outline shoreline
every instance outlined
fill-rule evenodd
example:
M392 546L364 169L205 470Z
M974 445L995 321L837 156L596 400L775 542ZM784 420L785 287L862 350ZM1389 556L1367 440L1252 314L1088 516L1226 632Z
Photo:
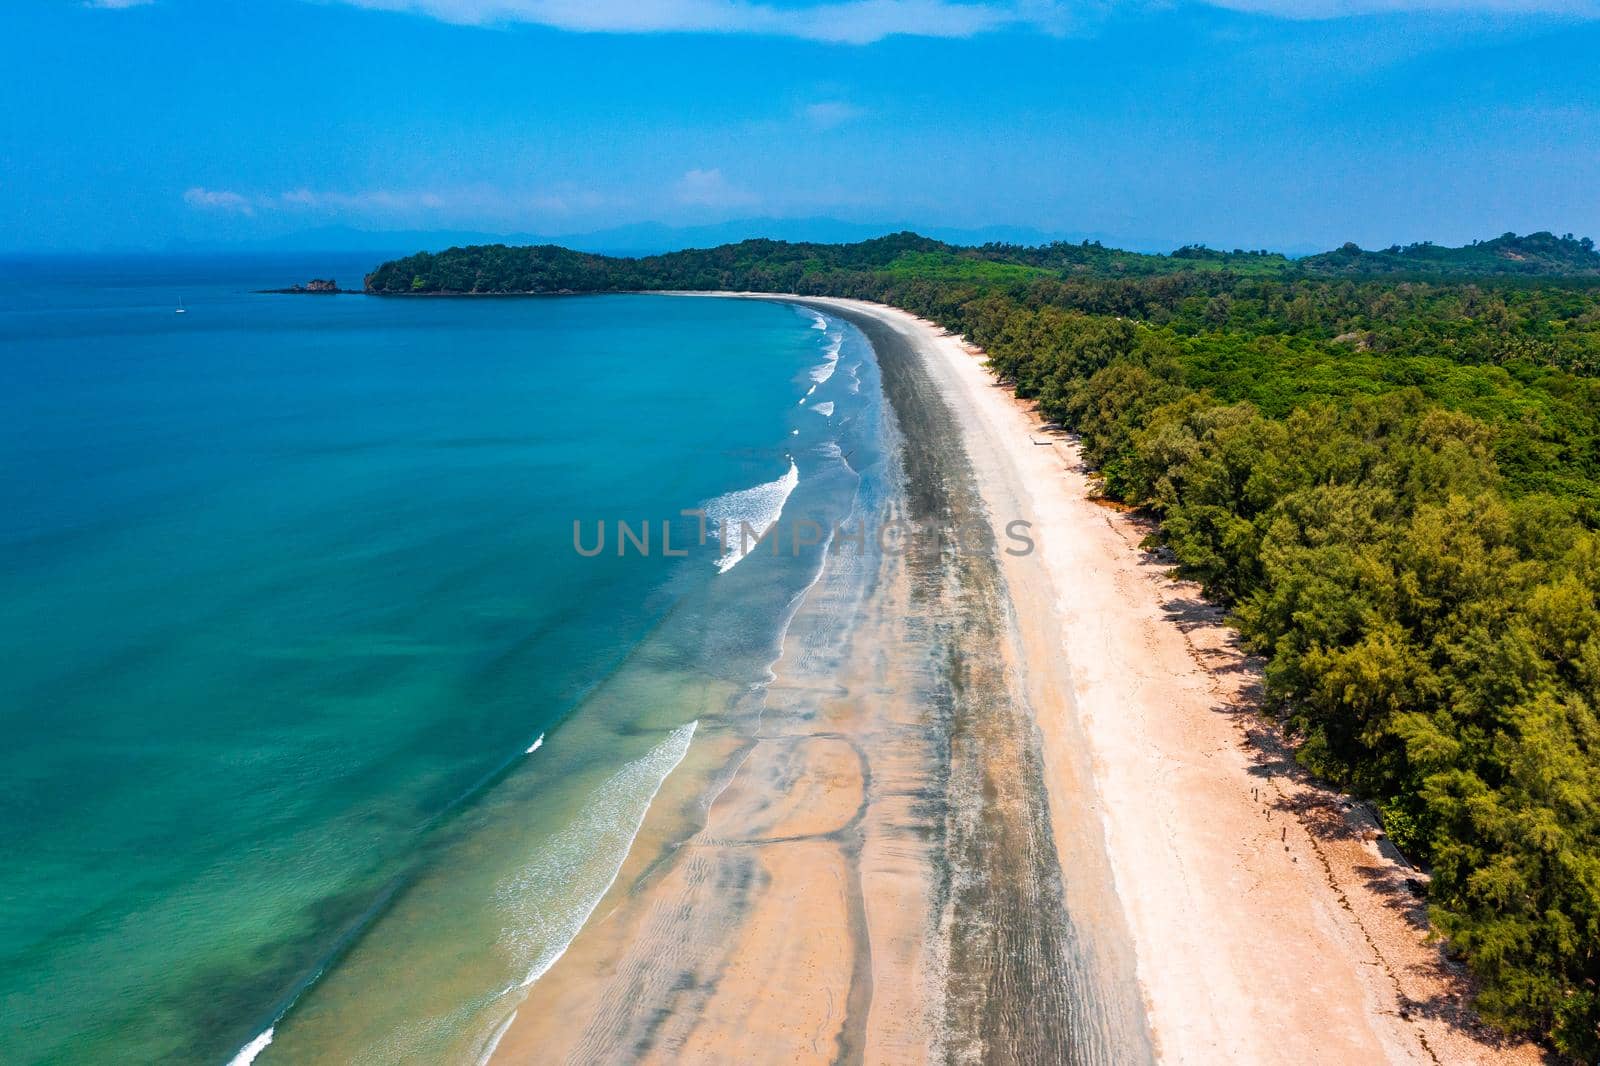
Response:
M1070 724L1041 720L1047 751L1059 758L1075 735L1087 739L1110 862L1138 956L1137 970L1160 1060L1177 1062L1544 1062L1540 1047L1483 1029L1465 1005L1467 977L1428 936L1425 908L1412 892L1421 877L1384 839L1366 808L1309 778L1273 726L1254 709L1259 664L1245 657L1217 609L1139 546L1150 530L1136 515L1097 504L1074 442L995 381L975 349L936 325L883 305L832 299L816 302L879 317L913 338L956 411L991 514L1015 505L1037 525L1036 557L1005 560L1021 629L1044 637L1035 647L1071 662ZM1053 774L1052 792L1072 783L1069 774Z
M825 558L815 578L791 604L752 731L697 744L689 757L700 764L697 772L669 777L661 801L651 807L615 884L551 970L528 989L515 1014L487 1047L484 1061L755 1061L779 1048L805 1047L827 1059L863 1057L859 1043L871 986L858 842L849 838L861 819L868 761L854 737L817 723L816 706L839 695L832 688L843 673L837 632L866 604L866 582Z
M556 967L532 988L495 1050L492 1061L1053 1062L1106 1066L1153 1059L1127 941L1094 816L1056 810L1044 785L1046 765L1019 665L1025 658L993 541L956 539L914 538L901 553L868 546L832 555L792 622L752 744L728 755L726 785L703 801L688 797L653 809L621 879ZM928 522L950 531L985 525L975 474L916 346L883 342L873 319L865 332L884 386L884 463L867 481L877 488L860 501L864 520ZM861 328L858 311L812 304Z
M750 746L700 757L726 764L723 788L705 801L686 794L652 808L613 888L491 1048L494 1061L954 1061L1424 1063L1545 1062L1540 1048L1482 1031L1465 1006L1466 977L1427 936L1425 911L1410 889L1417 875L1385 844L1365 808L1310 780L1252 701L1257 674L1214 608L1138 545L1149 531L1138 516L1099 503L1073 444L995 382L976 351L937 326L890 307L851 300L752 293L673 293L772 300L830 311L867 332L883 368L882 330L914 373L886 391L892 407L939 409L905 441L906 513L915 514L919 492L936 514L1030 520L1039 550L1014 558L990 545L970 559L876 559L852 629L828 631L830 561L800 607L777 664L762 728Z

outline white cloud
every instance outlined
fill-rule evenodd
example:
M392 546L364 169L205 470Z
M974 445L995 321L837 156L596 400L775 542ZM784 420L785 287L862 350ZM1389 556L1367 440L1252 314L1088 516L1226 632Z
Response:
M634 33L685 32L784 36L824 42L866 44L896 35L957 38L1019 24L1042 22L1056 4L959 3L948 0L833 0L801 8L781 7L749 0L418 0L342 0L354 6L427 15L448 22L470 25L526 23L579 32Z
M631 34L696 33L781 36L828 43L866 45L894 36L960 38L1010 28L1057 33L1092 25L1116 7L1168 8L1175 0L879 0L827 0L804 7L780 6L755 0L409 0L323 0L376 10L412 13L456 24L479 26L529 24L576 32ZM1487 14L1600 19L1600 0L1188 0L1192 4L1272 18L1314 20L1393 14ZM157 0L80 0L84 7L112 10L147 6Z
M1204 0L1208 5L1246 13L1287 19L1318 20L1389 14L1454 14L1553 15L1591 19L1600 17L1600 0Z
M806 122L815 128L824 130L832 129L861 117L865 113L863 109L846 101L829 100L808 104L801 111Z
M315 190L303 187L284 192L262 202L265 207L318 212L338 212L400 214L442 210L467 199L459 194L455 196L427 190L393 190L381 189L358 191Z
M183 201L195 209L217 213L338 218L389 224L474 224L515 226L558 222L573 216L612 212L630 205L627 198L594 189L561 186L533 190L484 185L434 189L319 189L303 186L276 192L242 192L196 186L184 191ZM702 183L699 191L708 196L715 193L714 183Z
M755 205L759 198L752 193L729 182L719 168L706 169L692 169L686 172L674 186L674 195L679 203L687 206L724 208L733 207L747 207Z
M894 0L827 0L804 7L782 6L756 0L405 0L335 0L360 7L418 14L462 25L532 24L575 32L626 33L702 33L782 36L822 42L865 45L894 36L963 38L1011 27L1056 33L1093 24L1117 7L1167 9L1175 0ZM1600 19L1600 0L1187 0L1193 4L1282 19L1323 19L1405 13L1543 15ZM104 0L110 3L144 2L140 0Z
M255 205L250 198L231 190L214 190L196 186L186 190L183 195L184 201L190 205L201 209L248 215L255 214Z

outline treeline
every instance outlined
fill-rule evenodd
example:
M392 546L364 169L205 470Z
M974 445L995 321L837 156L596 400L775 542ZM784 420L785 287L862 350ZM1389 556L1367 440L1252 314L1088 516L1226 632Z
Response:
M1248 646L1267 655L1267 705L1287 723L1307 767L1374 802L1395 844L1431 870L1430 914L1480 980L1479 1011L1507 1029L1539 1033L1586 1062L1600 1056L1600 583L1600 380L1551 367L1524 338L1555 329L1548 316L1571 303L1592 321L1600 290L1437 289L1424 296L1374 284L1328 289L1300 325L1253 314L1196 318L1184 308L1225 295L1262 309L1284 295L1243 280L1222 291L1209 279L1141 303L1147 320L1077 306L1086 301L1058 290L993 290L888 286L881 297L933 318L984 347L997 374L1077 433L1109 496L1154 511L1177 562L1225 604ZM1370 335L1353 342L1336 333L1356 318ZM1516 310L1484 319L1483 301ZM1471 337L1473 344L1439 345L1439 335Z
M1431 871L1431 917L1480 979L1479 1011L1505 1028L1541 1033L1563 1052L1592 1062L1600 1057L1600 484L1600 282L1477 280L1442 282L1263 276L1223 268L1130 276L1065 272L996 257L969 256L908 235L849 247L751 243L648 260L619 260L511 249L460 250L386 265L368 281L377 291L426 291L440 279L471 280L476 292L513 277L541 282L519 290L744 289L860 297L897 305L966 335L986 350L996 373L1078 434L1109 495L1153 512L1178 563L1226 605L1245 642L1267 656L1267 707L1289 726L1305 765L1374 802L1393 841Z
M854 244L828 245L755 240L704 250L694 250L640 258L608 257L577 252L555 246L474 246L416 255L384 263L365 279L366 291L379 294L483 294L623 291L646 289L715 290L737 285L769 291L792 291L809 278L887 269L897 260L920 253L955 256L956 250L940 242L907 233Z
M1368 252L1349 242L1336 250L1303 259L1300 264L1307 272L1352 275L1402 274L1407 275L1440 275L1449 274L1545 276L1593 274L1596 266L1593 240L1568 234L1560 238L1546 231L1520 237L1513 233L1457 248L1443 247L1427 242Z
M1152 510L1178 563L1226 605L1246 644L1267 655L1267 706L1287 723L1307 767L1374 802L1394 843L1429 870L1432 920L1480 979L1479 1011L1506 1029L1538 1033L1585 1062L1600 1057L1600 543L1600 384L1582 359L1563 371L1552 351L1591 352L1600 288L1410 287L1370 283L1290 288L1204 278L1142 286L1136 318L1064 290L887 290L886 299L934 318L985 348L997 373L1082 437L1085 458L1101 471L1107 495ZM1311 313L1292 320L1271 307L1308 296ZM1227 315L1203 310L1226 295Z
M1189 338L1125 320L1025 307L991 296L961 309L955 323L989 351L995 370L1082 436L1084 455L1103 472L1108 495L1154 510L1178 562L1225 603L1246 643L1269 656L1266 678L1269 703L1299 737L1299 757L1311 769L1374 801L1395 844L1431 869L1432 919L1481 979L1480 1011L1507 1028L1546 1034L1566 1052L1592 1062L1600 1053L1600 777L1600 540L1593 528L1592 453L1544 478L1550 488L1520 489L1495 456L1538 415L1540 392L1488 368L1456 368L1455 383L1443 391L1405 383L1368 392L1369 366L1328 394L1285 405L1275 401L1341 369L1340 356L1291 357L1239 362L1239 339L1225 334ZM1593 380L1563 383L1594 403ZM1490 399L1468 415L1460 401L1476 394ZM1247 398L1264 391L1275 399L1271 410Z
M996 243L962 248L906 232L852 244L796 243L762 240L640 258L616 258L577 252L557 246L482 245L414 255L385 263L365 279L367 291L381 294L532 293L660 288L705 289L729 288L738 279L767 282L795 292L803 281L818 283L838 274L871 271L990 281L1045 277L1079 279L1220 275L1292 280L1386 276L1430 280L1497 277L1556 278L1600 277L1600 256L1589 241L1542 232L1520 237L1512 233L1456 249L1426 244L1366 252L1355 245L1296 260L1267 251L1221 251L1190 244L1166 256L1107 248L1098 242L1052 242L1038 247Z

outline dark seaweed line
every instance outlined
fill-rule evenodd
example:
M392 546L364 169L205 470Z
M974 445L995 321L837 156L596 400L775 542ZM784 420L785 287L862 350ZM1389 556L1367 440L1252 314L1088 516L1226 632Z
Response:
M973 541L921 538L906 559L915 585L938 619L933 635L943 662L943 692L930 694L947 717L949 772L943 847L947 884L945 930L950 968L945 996L948 1058L996 1063L1121 1063L1148 1056L1148 1040L1115 1040L1126 1029L1107 1016L1118 1013L1094 981L1064 902L1063 880L1047 803L1040 742L1029 710L1014 694L995 651L1011 639L1005 587L992 538ZM877 354L886 392L906 442L903 458L910 519L951 530L987 529L982 502L955 418L915 352L893 329L874 318L828 306L827 311L849 319L867 335Z

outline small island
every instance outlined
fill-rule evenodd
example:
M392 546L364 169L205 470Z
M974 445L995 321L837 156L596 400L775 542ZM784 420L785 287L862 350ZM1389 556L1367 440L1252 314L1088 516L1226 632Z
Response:
M335 279L318 279L314 278L303 284L296 284L287 288L260 290L260 292L268 294L339 294L356 293L361 290L354 290L340 289Z

